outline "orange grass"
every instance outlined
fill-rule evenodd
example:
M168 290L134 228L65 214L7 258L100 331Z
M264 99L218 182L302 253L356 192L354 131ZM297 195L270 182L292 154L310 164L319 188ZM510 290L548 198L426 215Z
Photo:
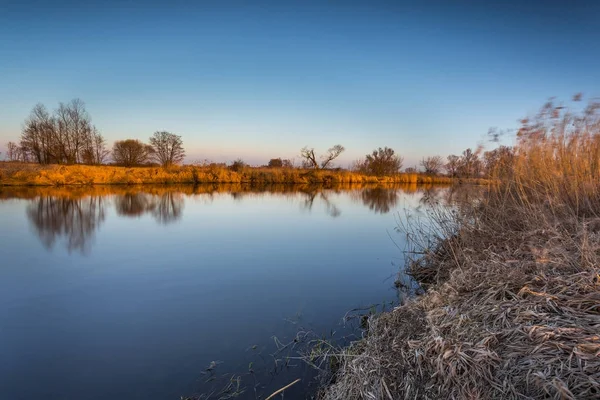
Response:
M152 167L132 167L72 165L46 165L15 163L0 163L0 185L60 186L65 185L146 184L192 184L215 183L288 184L333 184L402 183L418 184L439 183L449 184L454 182L453 178L437 176L428 176L420 174L399 174L392 176L379 177L363 175L348 171L318 170L309 170L285 168L259 168L247 167L237 172L218 166L176 166L168 168ZM472 180L471 183L484 183L486 180Z

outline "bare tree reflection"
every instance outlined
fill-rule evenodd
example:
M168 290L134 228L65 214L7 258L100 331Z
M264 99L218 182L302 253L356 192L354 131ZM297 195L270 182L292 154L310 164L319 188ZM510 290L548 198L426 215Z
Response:
M175 192L168 191L159 196L157 206L152 210L152 214L158 222L164 225L177 221L181 218L184 204L184 199L183 194Z
M90 244L99 225L105 218L105 200L99 196L90 196L77 199L66 197L41 196L32 200L28 206L26 212L32 227L34 228L46 248L52 249L59 238L64 237L66 241L66 246L69 252L76 250L84 254L88 254Z
M151 212L156 206L156 202L153 196L146 193L139 192L137 193L129 193L115 197L115 205L118 216L137 217L143 215L144 213Z
M379 187L375 188L367 188L361 191L361 197L363 204L369 207L368 208L376 213L384 214L390 212L391 208L395 206L398 202L400 197L397 189L382 188Z
M184 202L184 194L172 191L166 191L157 195L141 192L124 194L115 197L115 204L118 215L130 217L137 217L149 212L160 224L168 224L181 219Z
M325 210L328 215L334 218L341 216L341 211L329 198L327 193L319 189L315 188L316 189L308 189L300 191L304 197L302 208L306 210L311 211L313 207L316 198L320 198L324 202L325 206Z

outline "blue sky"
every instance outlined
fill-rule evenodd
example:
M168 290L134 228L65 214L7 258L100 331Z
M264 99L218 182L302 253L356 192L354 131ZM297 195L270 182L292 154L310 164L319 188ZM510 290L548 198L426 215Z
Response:
M552 95L565 100L579 90L588 98L600 95L600 2L498 2L485 1L391 2L288 2L103 1L0 1L0 152L9 140L18 140L23 120L38 101L53 109L77 96L85 101L94 122L109 142L132 137L146 140L155 130L169 130L183 137L189 160L229 161L240 157L253 164L263 164L273 157L295 158L305 144L322 151L339 142L348 149L339 162L343 165L381 146L390 146L406 158L405 167L417 163L422 156L456 154L483 141L489 127L514 128L519 118L534 112Z

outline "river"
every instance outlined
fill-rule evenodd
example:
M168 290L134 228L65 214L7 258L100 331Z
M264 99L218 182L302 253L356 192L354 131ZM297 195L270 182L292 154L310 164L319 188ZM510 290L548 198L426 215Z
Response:
M109 186L86 188L0 188L0 399L177 399L188 394L213 398L243 391L237 398L262 398L299 377L303 380L286 391L285 399L305 398L315 392L315 372L295 357L295 345L276 351L302 332L329 339L357 332L341 319L349 310L392 307L399 299L393 283L403 264L404 236L394 230L407 213L422 214L428 198L451 203L454 189L446 187L351 187L331 189L304 187L248 187L240 186L188 186L154 187ZM231 382L230 392L218 393Z

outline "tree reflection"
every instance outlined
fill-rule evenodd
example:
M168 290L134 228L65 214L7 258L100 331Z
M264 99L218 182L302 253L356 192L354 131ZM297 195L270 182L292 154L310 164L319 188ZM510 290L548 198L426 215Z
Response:
M328 215L334 218L341 216L341 211L329 198L328 194L321 190L317 189L306 189L299 192L304 195L304 200L302 204L302 208L306 210L311 211L314 204L315 199L318 197L324 202L325 206L325 210Z
M89 250L90 243L101 222L105 220L105 200L99 196L90 196L77 199L66 197L41 196L32 200L28 206L26 212L30 222L46 248L52 249L57 240L63 236L66 240L66 246L69 252L76 250L86 254Z
M363 204L376 213L384 214L390 212L391 208L395 206L398 202L400 197L399 196L398 189L379 188L368 188L361 191L361 197Z
M115 205L117 214L121 216L134 217L140 216L146 212L150 212L157 206L154 200L154 196L139 192L137 193L129 193L122 195L115 196Z
M165 225L181 219L184 202L184 194L171 191L166 191L157 195L141 192L124 194L115 197L115 203L117 214L122 216L131 217L137 217L149 212L158 222Z
M159 196L157 206L153 209L152 214L158 222L164 225L177 221L181 218L184 203L184 199L182 193L173 192L169 191Z

